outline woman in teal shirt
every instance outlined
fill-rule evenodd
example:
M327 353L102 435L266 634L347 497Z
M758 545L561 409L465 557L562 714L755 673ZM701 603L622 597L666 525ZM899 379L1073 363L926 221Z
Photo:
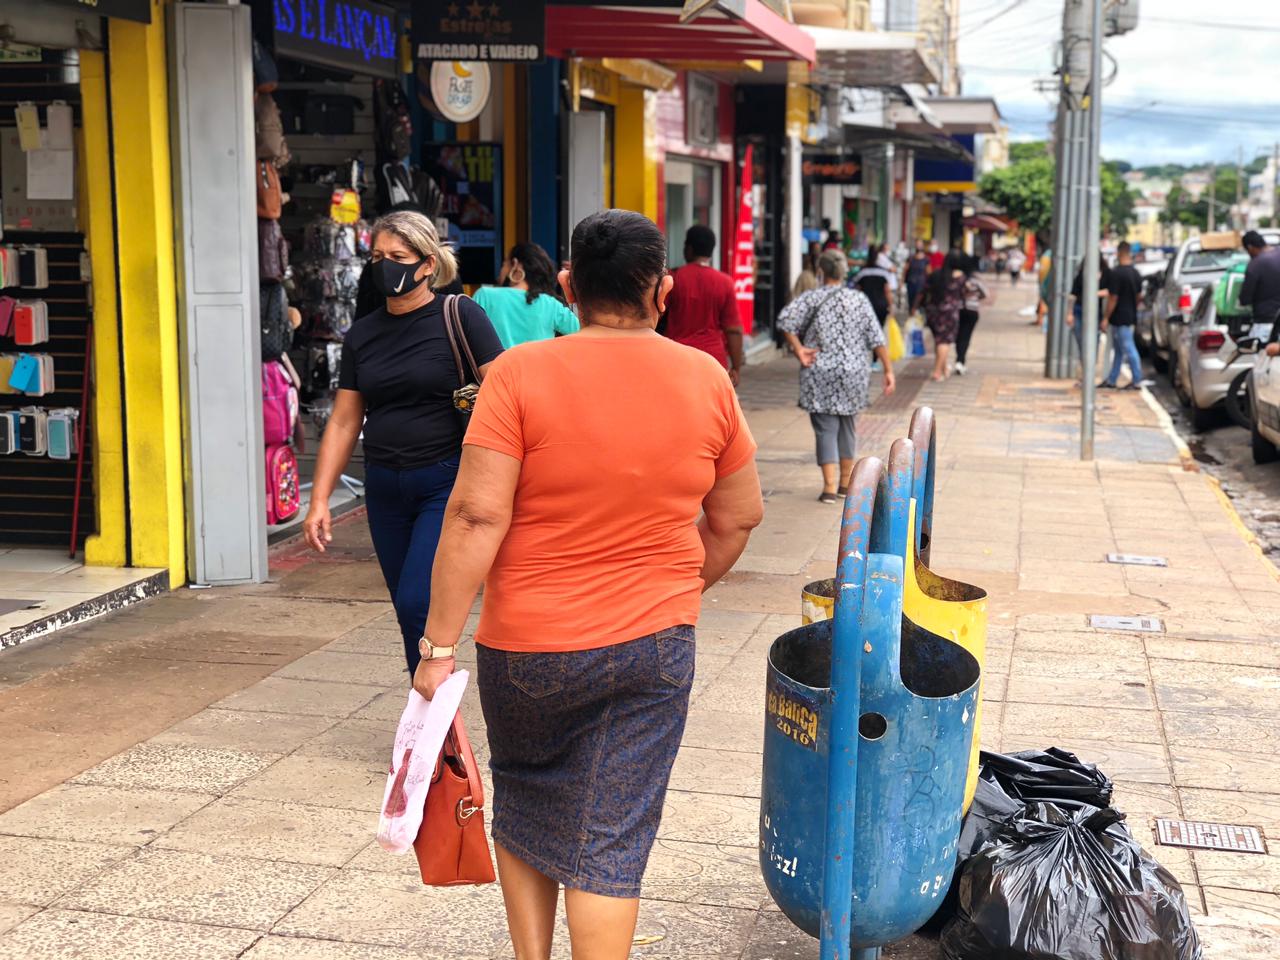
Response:
M488 316L504 347L509 348L525 342L544 340L579 331L578 317L558 297L557 271L548 254L537 244L522 243L513 246L499 276L500 286L484 286L477 291L474 298Z

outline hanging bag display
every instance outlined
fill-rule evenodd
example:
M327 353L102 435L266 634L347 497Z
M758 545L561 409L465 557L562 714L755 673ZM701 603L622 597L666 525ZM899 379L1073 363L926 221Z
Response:
M289 521L298 513L301 504L299 472L295 454L289 444L279 444L266 448L266 465L267 522L270 527Z
M269 161L279 168L286 166L291 159L285 135L283 121L279 107L274 97L268 93L259 93L255 99L255 139L256 155L258 159Z
M261 379L264 425L264 445L271 446L290 443L299 412L298 393L288 373L278 360L263 362Z
M282 213L283 197L278 172L273 162L266 160L258 160L256 164L257 212L258 219L278 220Z
M287 296L283 284L277 281L268 281L260 284L261 353L263 362L279 359L292 344L293 330L291 326Z

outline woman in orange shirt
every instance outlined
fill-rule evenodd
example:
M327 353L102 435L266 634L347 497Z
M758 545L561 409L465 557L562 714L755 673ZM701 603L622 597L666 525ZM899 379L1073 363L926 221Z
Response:
M520 960L549 957L559 886L563 886L574 960L624 960L629 954L636 922L640 882L659 823L670 771L682 735L694 669L694 631L702 594L735 564L763 510L751 436L725 369L707 354L660 337L654 330L673 282L666 272L664 237L652 222L633 212L609 209L582 220L572 235L570 268L559 277L568 299L579 306L583 329L572 336L518 346L495 360L480 391L433 568L430 610L415 687L428 698L453 668L453 651L482 580L485 604L476 633L478 686L487 727L495 792L492 830L512 940Z

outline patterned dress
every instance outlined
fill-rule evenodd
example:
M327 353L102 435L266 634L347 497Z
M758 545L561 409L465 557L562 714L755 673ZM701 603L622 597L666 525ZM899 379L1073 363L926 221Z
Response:
M819 351L812 366L801 368L799 406L809 412L846 416L855 415L869 406L869 381L874 348L885 345L884 333L868 298L860 291L828 286L802 294L785 307L779 316L778 329L800 336L802 344Z
M959 322L959 316L964 304L965 279L962 275L949 277L941 297L936 298L930 286L926 287L925 302L926 323L934 334L935 342L941 344L951 344L956 341Z

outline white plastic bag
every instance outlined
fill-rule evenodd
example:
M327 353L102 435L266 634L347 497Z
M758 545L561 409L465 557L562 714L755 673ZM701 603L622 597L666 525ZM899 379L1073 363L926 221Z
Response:
M382 847L392 853L402 854L410 850L420 829L429 785L447 733L459 708L469 675L467 671L457 671L441 684L432 700L428 701L412 689L398 725L376 838Z

